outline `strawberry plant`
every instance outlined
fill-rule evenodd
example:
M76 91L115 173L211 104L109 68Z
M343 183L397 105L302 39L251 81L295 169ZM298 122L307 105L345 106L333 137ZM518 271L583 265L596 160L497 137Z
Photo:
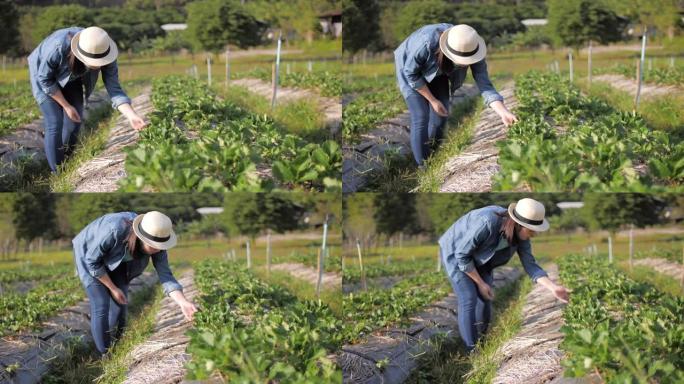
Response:
M344 91L346 95L361 94L343 107L343 116L342 131L344 140L358 140L359 134L369 131L382 121L398 114L406 108L404 100L396 87L396 83L393 76L384 76L377 79L371 79L360 77L354 79L345 84Z
M328 355L340 345L340 335L341 323L327 306L319 302L301 300L282 288L268 285L237 265L208 259L196 265L196 282L201 294L199 301L200 307L205 309L197 314L188 350L192 357L188 365L188 374L191 379L203 380L217 374L231 382L279 382L286 383L335 382L341 383L342 379L340 371Z
M413 274L426 272L435 268L435 264L434 260L429 260L425 259L417 262L401 262L387 265L379 264L370 264L364 265L364 273L367 278L373 278L387 276L397 276ZM361 272L359 268L355 267L345 267L343 275L343 283L357 283L361 281Z
M643 80L648 83L652 83L670 85L684 85L684 67L678 66L673 67L656 67L649 69L644 67ZM610 67L600 68L593 69L593 73L597 74L612 73L621 75L629 78L636 79L636 67L633 65L627 65L622 63L618 63Z
M316 71L310 72L295 72L287 73L281 72L279 76L280 86L285 87L312 89L319 91L321 95L329 97L339 97L342 93L342 88L341 73L332 71ZM257 68L251 71L237 74L237 78L250 77L255 77L270 83L272 80L272 72L264 68Z
M684 360L681 355L684 345L684 298L671 296L657 290L649 284L631 280L604 259L579 255L568 255L559 262L561 280L573 290L570 302L564 311L565 324L561 330L566 334L561 346L567 353L562 363L568 376L581 377L591 373L599 375L606 383L679 383L684 381Z
M532 71L516 79L516 95L519 101L517 113L519 120L508 132L508 139L499 143L500 152L499 156L500 172L495 178L495 188L501 190L527 189L549 191L587 190L612 191L680 190L684 181L684 171L681 160L684 143L673 140L666 132L649 129L641 116L619 111L599 99L585 96L569 82L554 74Z
M282 186L315 190L339 190L341 156L337 142L308 143L300 137L284 132L267 116L255 115L229 102L221 100L198 81L187 77L171 76L154 81L152 100L156 110L150 118L150 125L141 132L139 143L127 149L126 169L128 177L121 182L122 189L129 191L191 191L268 190ZM263 178L257 170L270 166L275 180Z
M37 104L32 95L30 84L27 81L16 86L8 84L0 85L0 136L7 134L13 131L17 128L39 118L41 115Z

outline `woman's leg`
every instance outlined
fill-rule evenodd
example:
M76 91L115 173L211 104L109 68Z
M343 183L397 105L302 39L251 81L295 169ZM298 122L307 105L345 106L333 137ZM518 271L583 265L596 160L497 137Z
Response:
M110 302L110 294L108 288L103 285L97 280L86 288L86 292L89 299L91 312L91 332L97 349L101 355L105 353L110 344L109 323L108 319Z
M411 122L410 134L411 148L416 162L419 166L422 165L424 160L427 159L429 148L428 126L431 107L425 98L416 93L409 96L405 99L409 110Z
M477 287L470 277L469 277L462 272L458 271L459 276L451 283L458 300L458 321L459 331L467 352L473 351L478 338L478 332L476 328L476 307L479 294Z
M117 303L114 299L110 297L108 323L108 329L113 340L120 338L126 325L127 310L128 306ZM114 284L123 291L126 297L128 297L127 265L123 261L114 271L110 272L110 276Z
M44 146L47 160L50 168L53 173L57 173L57 167L63 160L63 144L62 139L63 121L65 114L62 108L57 102L49 98L39 105L40 109L43 115L44 123Z
M71 120L65 113L63 117L62 142L64 146L64 156L67 157L73 152L77 143L79 133L82 123L77 123ZM69 83L62 89L63 94L65 98L77 111L83 122L83 112L84 108L83 97L83 88L81 80L77 80Z
M434 110L430 109L430 112L428 130L429 140L434 144L434 149L442 142L444 127L449 117L439 116ZM447 76L439 76L432 81L428 86L431 92L445 107L449 111L449 81Z
M491 321L492 315L492 308L491 301L484 300L478 296L475 313L475 319L476 325L478 332L478 338L483 336L488 331L489 325ZM483 280L492 287L493 281L493 275L492 271L480 271L480 275Z

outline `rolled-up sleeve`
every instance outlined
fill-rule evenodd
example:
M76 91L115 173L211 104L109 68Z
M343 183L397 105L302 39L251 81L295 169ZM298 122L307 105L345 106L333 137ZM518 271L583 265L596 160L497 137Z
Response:
M517 251L521 262L526 272L531 279L536 283L539 278L543 277L547 277L548 275L537 263L532 253L531 248L531 243L528 239L527 241L521 241L518 247Z
M429 51L426 43L422 47L414 52L407 51L407 57L404 63L403 71L410 87L415 90L422 88L427 84L422 74L422 69L428 59Z
M48 95L53 95L59 88L56 77L56 73L61 64L63 57L61 51L58 47L52 50L48 56L43 58L38 67L36 77L38 84L43 92Z
M117 236L115 229L102 234L88 249L84 256L85 265L88 272L93 278L97 278L106 274L107 272L104 261L104 255L108 253L115 245Z
M179 290L182 291L183 287L175 278L172 273L168 263L168 256L166 251L162 251L158 253L151 256L152 258L153 265L158 274L159 280L162 285L163 290L164 294L168 296L171 292Z
M454 249L454 255L458 269L463 272L469 272L475 269L475 265L473 255L474 251L482 244L483 244L490 235L490 227L485 219L468 229L466 233L457 243Z
M493 101L504 101L503 97L497 92L489 77L486 61L484 59L471 65L471 72L478 88L479 89L484 100L485 105L489 106Z
M115 61L101 68L103 80L105 87L112 102L112 107L116 109L123 104L131 104L131 100L125 93L120 84L118 74L118 65Z

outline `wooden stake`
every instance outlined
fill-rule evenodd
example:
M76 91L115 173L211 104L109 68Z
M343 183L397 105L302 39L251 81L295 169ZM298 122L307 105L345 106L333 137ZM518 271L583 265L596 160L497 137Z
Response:
M592 45L593 47L592 41L589 42L588 55L588 85L590 88L592 81Z
M229 48L226 48L225 57L225 86L227 89L230 79L230 72L229 53Z
M363 261L360 242L357 238L356 243L357 248L359 263L360 270L361 272L362 286L365 292L366 290L367 292L367 286L364 269L363 266Z
M569 54L569 76L570 82L573 82L573 58L572 51L570 51Z
M250 243L249 238L246 243L246 249L247 265L247 269L251 269L252 262L251 261L251 256Z
M207 69L208 71L207 76L208 86L211 87L211 56L207 57Z
M267 271L269 276L270 276L271 268L271 231L269 228L267 231Z
M441 270L442 265L441 262L441 253L442 252L438 251L437 264L437 271L440 272Z
M630 228L629 235L629 262L630 270L632 269L633 265L634 248L633 235L633 223Z
M323 259L324 253L320 247L317 251L318 251L317 264L317 273L316 294L318 299L320 299L320 294L322 283L323 274L324 266L324 261Z
M612 238L609 234L608 240L609 256L609 263L612 263L613 261L613 257L612 242Z

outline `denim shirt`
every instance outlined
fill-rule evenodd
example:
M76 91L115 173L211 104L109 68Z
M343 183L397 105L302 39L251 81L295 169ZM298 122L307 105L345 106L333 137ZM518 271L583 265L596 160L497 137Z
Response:
M416 90L423 87L437 76L439 69L435 53L439 48L439 35L453 25L445 23L424 26L411 34L407 39L402 42L394 52L395 58L395 67L398 84L402 95L406 98L412 94L417 94ZM475 81L487 106L496 101L503 101L503 97L498 93L489 78L486 61L484 59L469 66ZM468 67L460 67L455 65L453 70L449 75L452 92L461 87L465 79Z
M124 259L128 236L132 228L131 223L137 215L133 211L107 214L95 220L86 226L72 241L74 249L74 256L78 274L85 288L93 283L97 277L101 276L117 268ZM150 257L163 288L164 294L168 295L171 291L182 290L182 287L173 276L168 263L168 254L163 250L150 256L143 254L139 257L128 262L127 273L128 282L140 275L148 265Z
M508 211L504 208L497 206L488 206L483 208L472 210L460 218L443 234L439 240L441 258L447 272L451 279L456 279L457 271L468 272L487 263L496 253L500 238L500 230L504 219L496 214ZM510 246L510 255L517 251L521 262L526 272L535 283L539 277L548 276L544 270L538 265L532 253L530 240L526 240Z
M64 88L71 78L71 72L68 65L68 55L71 49L70 34L71 37L84 28L78 27L72 27L55 31L38 45L28 57L29 70L33 96L40 105L60 88ZM118 65L115 61L97 70L88 70L81 79L85 87L85 95L86 99L90 96L96 84L100 71L107 91L110 97L114 109L125 103L131 104L131 100L122 89L118 77Z

